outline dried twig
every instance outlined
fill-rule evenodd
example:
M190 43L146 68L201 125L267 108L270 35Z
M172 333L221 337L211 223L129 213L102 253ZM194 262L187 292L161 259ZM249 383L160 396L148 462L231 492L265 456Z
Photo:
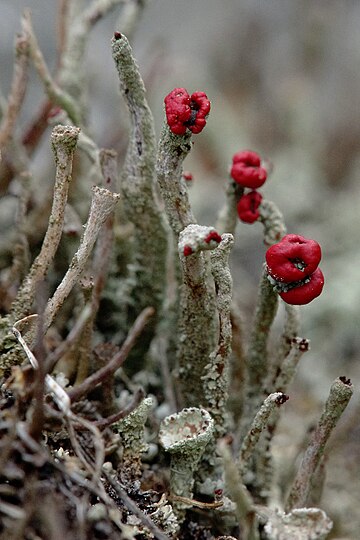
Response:
M49 354L47 361L48 371L51 372L54 368L56 364L59 360L78 340L84 328L88 321L92 316L92 312L91 305L87 304L84 307L78 319L67 336L54 351Z
M105 456L104 443L99 430L93 423L73 413L70 408L70 398L64 389L49 374L45 374L44 370L45 366L42 366L40 374L43 378L45 389L51 393L58 406L63 413L68 430L70 439L74 450L85 467L92 475L94 481L100 480L100 475ZM75 424L79 424L86 429L92 434L95 453L95 460L94 464L86 457L76 436L75 428ZM29 348L15 324L12 329L14 334L23 348L28 359L35 370L39 371L39 363ZM34 442L33 433L29 431L29 440ZM24 321L17 321L17 326Z
M115 372L124 362L139 336L150 318L154 314L154 310L151 306L142 311L135 321L127 337L118 353L116 353L110 362L105 366L87 378L78 386L68 391L68 396L72 402L79 400L84 395L93 389L105 379Z
M149 516L145 514L131 498L127 494L125 490L118 481L114 480L111 475L103 471L103 474L116 493L130 512L138 518L144 527L146 527L154 536L158 540L169 540L169 537L159 529L155 523L151 520Z

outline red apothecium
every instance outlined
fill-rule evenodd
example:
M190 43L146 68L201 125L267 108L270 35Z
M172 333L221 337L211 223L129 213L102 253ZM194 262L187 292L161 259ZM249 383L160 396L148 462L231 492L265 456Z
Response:
M287 291L279 292L280 297L288 304L297 305L304 305L310 302L321 294L324 284L324 277L322 271L318 267L304 282L297 285Z
M314 240L305 238L299 235L292 234L288 234L279 242L268 249L266 255L267 272L272 283L282 299L289 304L299 305L303 305L308 303L321 294L324 284L324 277L322 272L318 267L321 257L321 249L319 244Z
M260 213L258 209L261 203L262 199L262 195L255 190L252 191L242 196L239 201L237 205L237 212L240 220L246 223L252 224L260 217Z
M190 96L185 88L175 88L164 98L167 122L171 131L175 134L180 135L185 135L187 128L195 134L200 133L206 124L206 118L210 111L211 104L205 93L200 91L195 92Z
M257 153L249 150L244 151L240 151L233 156L233 162L230 173L234 181L244 187L247 187L253 189L257 189L263 185L267 178L267 172L265 168L261 166L261 158Z
M320 245L314 240L305 238L302 236L293 234L289 234L284 236L280 242L272 246L267 250L266 254L267 272L277 281L288 283L301 280L313 273L316 269L321 259L321 250Z

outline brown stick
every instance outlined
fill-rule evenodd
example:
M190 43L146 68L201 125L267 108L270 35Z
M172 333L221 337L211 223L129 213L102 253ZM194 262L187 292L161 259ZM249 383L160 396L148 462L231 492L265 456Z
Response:
M124 362L135 344L136 340L143 330L150 317L154 315L155 310L151 307L147 307L138 316L130 330L120 350L114 356L110 362L105 366L85 379L82 383L73 389L69 390L68 394L72 402L76 401L93 389L105 379L114 373Z

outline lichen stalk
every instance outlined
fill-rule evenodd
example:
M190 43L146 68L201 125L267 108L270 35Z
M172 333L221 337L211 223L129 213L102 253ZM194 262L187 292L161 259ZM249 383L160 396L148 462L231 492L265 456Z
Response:
M93 325L96 315L96 309L91 309L91 315L85 323L76 343L74 345L69 352L71 365L74 366L74 372L76 369L76 377L74 383L75 386L80 383L88 376L92 347L93 329ZM84 279L80 279L80 286L83 298L84 305L91 305L94 291L94 282L92 278Z
M169 259L169 267L173 274L173 280L175 284L172 303L166 307L167 311L163 318L164 324L163 335L167 335L168 351L176 351L179 343L177 328L179 324L180 300L180 289L182 281L181 269L176 249L180 233L186 226L197 223L192 211L188 194L188 187L182 173L184 160L191 150L191 133L188 132L182 136L172 133L165 118L158 145L156 164L157 180L167 219L172 230L173 236L170 240ZM169 362L169 367L173 368L174 364ZM167 354L170 359L171 354Z
M72 122L76 125L81 125L81 117L79 113L79 108L74 98L60 87L58 83L51 76L50 71L46 63L43 55L40 49L32 26L30 13L27 9L24 14L24 26L29 35L29 53L33 63L43 84L45 91L52 103L62 107L67 113Z
M259 207L260 216L259 220L260 220L264 228L264 243L269 246L270 246L281 240L286 233L286 227L283 215L279 209L273 201L262 199L261 203Z
M93 189L93 195L88 220L78 249L74 256L66 273L51 299L49 301L44 314L44 328L47 329L51 324L62 305L83 272L86 264L91 253L101 228L105 221L112 213L121 195L113 193L106 189L95 186Z
M258 523L254 503L249 492L243 484L243 481L238 468L233 458L229 449L224 440L220 440L218 444L218 451L223 461L225 477L225 484L231 498L234 502L236 506L236 514L244 540L259 540Z
M231 345L232 349L232 354L230 360L230 384L228 406L233 418L234 424L235 426L239 426L244 404L245 374L245 359L244 336L244 332L242 315L238 306L234 300L231 309L232 341Z
M216 225L217 230L221 233L225 232L234 235L238 221L237 204L244 192L244 188L234 182L229 181L226 188L226 200L224 205L220 211Z
M325 450L326 444L332 432L350 400L353 393L353 387L351 381L342 376L335 380L331 386L329 396L325 404L324 410L320 419L316 427L311 436L309 444L305 452L295 478L286 503L286 511L303 507L306 503L311 487L311 482Z
M0 150L5 147L13 132L15 124L23 103L27 86L29 58L29 36L24 26L24 20L22 17L22 33L17 36L15 43L15 59L13 77L7 102L7 107L1 119L0 128Z
M130 325L138 313L146 306L152 305L158 314L147 329L148 334L143 343L144 347L149 343L153 336L157 319L163 303L166 278L166 261L168 245L167 232L167 226L159 206L155 191L155 172L156 144L153 118L146 99L145 88L127 38L122 34L116 32L112 41L112 52L120 83L120 90L129 112L131 125L130 137L124 167L122 172L120 190L124 198L124 207L127 218L134 226L134 248L130 274L128 280L128 285L130 289L131 307L127 306Z
M261 502L267 501L273 485L274 469L272 450L272 443L280 417L281 411L279 407L275 407L271 412L270 416L267 421L267 428L254 450L252 458L254 470L256 470L256 485L252 488ZM284 396L296 373L298 363L304 353L309 350L309 340L297 337L292 339L290 346L290 351L279 368L276 378L268 383L268 392L282 392Z
M276 366L274 365L273 367L277 368L288 354L291 349L293 340L299 336L300 326L300 311L299 306L288 304L284 302L285 314L285 319L284 324L283 331L280 342L278 351L276 355Z
M29 270L30 260L29 245L26 232L26 219L27 209L30 197L30 186L32 177L30 171L25 171L20 174L21 190L17 211L16 220L17 234L14 242L13 253L13 260L11 269L8 278L8 287L11 291L11 285L18 285L24 278Z
M211 272L214 280L216 295L215 299L218 316L218 342L216 348L209 356L209 360L202 378L203 384L203 390L206 401L205 406L214 420L214 436L216 440L224 435L229 428L229 421L227 407L229 380L229 360L231 352L232 330L231 319L230 315L232 296L232 278L229 267L229 257L234 241L232 234L224 234L218 247L214 250L210 252Z
M191 132L181 136L173 134L165 121L163 126L159 143L156 168L158 182L164 203L167 216L176 239L182 230L190 224L196 224L196 219L194 216L190 205L186 183L182 175L182 168L183 162L191 149Z
M256 414L251 426L242 443L239 454L239 471L241 476L245 477L249 467L249 462L254 453L255 448L259 440L261 434L266 428L271 415L275 408L286 402L287 396L281 392L276 392L269 395L265 400Z
M269 282L265 267L260 280L256 308L246 358L247 381L246 390L246 395L244 403L244 415L242 420L243 426L243 435L247 432L250 424L264 396L266 378L268 374L268 340L271 327L277 311L278 303L278 296Z
M84 59L89 38L90 33L97 22L103 18L117 6L123 2L123 0L95 0L88 6L84 6L82 1L70 2L66 19L66 25L67 31L61 58L61 64L58 77L60 87L77 101L78 111L82 124L86 123L86 115L87 111L85 106L86 98L83 91L86 87L86 80L84 66Z
M183 284L181 290L179 323L179 333L177 357L179 369L180 392L185 406L193 406L198 405L203 406L207 403L202 378L209 360L209 356L215 347L216 331L216 315L214 288L211 281L209 260L205 257L204 250L214 249L218 244L214 241L208 243L204 240L214 231L213 227L190 225L181 232L179 239L179 253L183 274ZM194 252L188 256L184 256L184 250L187 245Z
M147 397L128 415L124 418L118 421L113 427L120 435L122 446L122 481L128 485L132 485L135 481L140 479L142 474L141 457L143 453L147 450L148 446L145 441L145 424L150 413L154 406L154 401L152 397Z
M171 494L190 499L192 498L192 491L194 484L194 475L206 447L213 435L213 429L214 423L210 415L206 410L194 407L190 407L170 416L166 417L160 425L159 438L161 444L167 452L171 454L170 482ZM173 506L180 520L184 518L184 510L187 506L183 503L178 502L173 504Z
M83 331L79 338L80 345L76 346L79 355L76 379L75 384L80 383L88 375L89 363L89 359L91 355L93 331L94 322L97 316L102 292L105 284L113 243L114 213L115 207L105 221L99 232L98 239L95 246L91 274L94 279L88 280L81 284L85 301L91 303L91 316L84 327ZM116 189L117 185L117 154L112 150L102 149L99 154L101 171L102 173L104 187L113 193ZM106 398L110 402L112 398L112 392L105 392Z
M309 340L304 338L296 337L291 340L290 346L290 350L279 368L279 372L273 384L273 388L278 391L286 392L294 377L296 373L297 366L303 354L308 351L310 347Z
M44 279L57 250L58 245L61 237L63 227L65 211L72 171L72 164L78 136L80 130L72 126L64 126L58 125L53 129L51 137L51 142L55 157L56 170L53 202L49 220L49 224L45 235L39 255L37 256L20 288L11 310L11 317L14 322L19 319L29 314L32 305L35 297L37 285Z

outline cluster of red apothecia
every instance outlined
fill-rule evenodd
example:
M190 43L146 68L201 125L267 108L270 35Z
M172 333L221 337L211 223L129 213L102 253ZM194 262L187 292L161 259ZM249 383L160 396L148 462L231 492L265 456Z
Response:
M321 294L324 283L324 275L318 267L321 257L321 248L316 241L293 234L288 234L279 242L268 249L266 255L266 260L268 276L282 299L289 304L299 305L308 303ZM237 212L240 220L247 223L253 223L259 219L262 195L256 190L263 185L267 178L267 170L262 165L260 156L255 151L245 150L236 153L233 157L230 175L234 182L244 190L237 204ZM195 92L190 96L185 88L176 88L165 97L165 109L167 122L172 133L179 135L184 135L188 129L195 134L200 133L206 124L206 118L210 111L210 102L204 92ZM183 175L185 180L192 180L192 176L188 173ZM194 252L189 248L184 255L189 256ZM216 242L221 242L221 237L217 234Z
M267 170L261 166L261 158L257 153L249 150L245 150L236 153L233 157L233 161L230 174L235 183L245 189L249 189L252 191L243 193L237 204L237 209L238 215L241 221L252 224L260 217L259 207L262 200L262 195L256 190L264 184L267 178Z
M165 110L168 124L171 131L177 135L185 135L187 128L194 134L200 133L206 124L206 118L210 111L211 104L205 93L200 91L195 92L190 96L185 88L176 88L165 97Z
M322 272L318 266L321 259L321 249L319 244L315 240L304 238L303 236L292 234L286 234L282 240L268 249L266 253L266 265L269 278L274 285L281 298L287 303L295 305L303 305L308 303L321 294L324 284L324 277Z

